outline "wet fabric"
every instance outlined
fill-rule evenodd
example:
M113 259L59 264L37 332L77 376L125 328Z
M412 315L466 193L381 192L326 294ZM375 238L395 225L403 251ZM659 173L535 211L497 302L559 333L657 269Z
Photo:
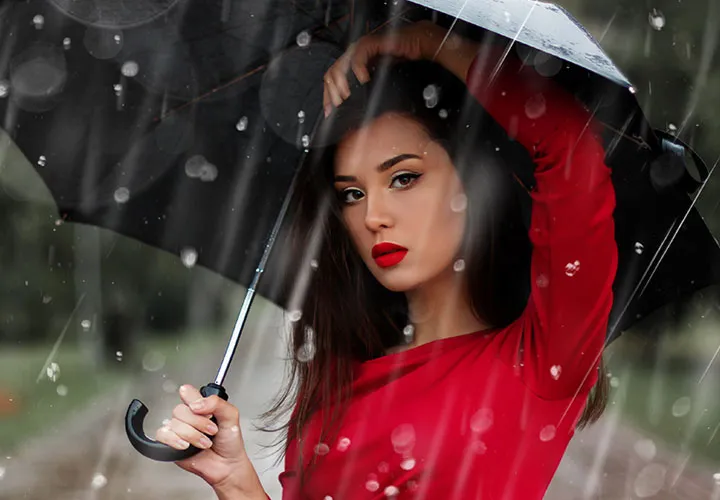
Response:
M522 316L507 328L483 331L437 340L408 350L360 363L353 387L353 397L336 442L318 441L322 412L315 413L302 440L306 468L312 459L318 461L301 492L295 465L300 443L290 442L281 479L284 499L378 499L382 498L445 499L541 499L567 447L596 379L613 298L612 285L618 265L613 216L615 197L598 129L589 112L555 83L509 57L498 70L501 52L476 58L468 71L467 87L495 119L530 151L536 166L530 237L533 244L530 299Z

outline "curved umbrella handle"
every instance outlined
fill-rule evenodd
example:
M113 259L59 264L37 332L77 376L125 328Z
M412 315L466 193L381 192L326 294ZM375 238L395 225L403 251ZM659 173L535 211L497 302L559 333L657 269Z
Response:
M186 449L179 450L151 439L145 435L143 426L144 420L149 410L140 400L134 399L129 406L125 418L125 428L129 441L137 451L146 457L157 461L174 462L191 457L203 450L191 445ZM227 401L228 396L223 386L214 383L210 383L200 389L202 396L207 397L215 394ZM213 416L211 421L216 422Z

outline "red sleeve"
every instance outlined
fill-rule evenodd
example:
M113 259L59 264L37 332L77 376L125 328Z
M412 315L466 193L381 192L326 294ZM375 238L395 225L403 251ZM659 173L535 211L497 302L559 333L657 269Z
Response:
M469 68L466 82L470 91L498 123L529 151L535 164L536 185L531 195L533 201L530 234L533 247L531 270L531 296L522 317L510 328L508 338L503 340L501 355L515 363L520 355L519 368L528 387L539 396L550 399L570 397L590 389L597 379L597 367L604 344L613 297L612 288L617 266L617 247L614 236L615 195L597 124L590 113L555 82L538 74L532 66L525 66L510 54L497 69L503 51L500 47L479 53Z

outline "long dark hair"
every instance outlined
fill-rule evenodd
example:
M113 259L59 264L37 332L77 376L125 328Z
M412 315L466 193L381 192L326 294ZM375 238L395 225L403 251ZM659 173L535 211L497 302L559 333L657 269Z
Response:
M322 440L330 439L337 433L349 399L354 367L359 363L384 355L388 349L403 343L403 328L409 323L405 294L389 291L374 278L357 253L342 222L339 203L333 187L334 163L339 137L389 112L413 119L447 151L462 180L467 198L466 227L461 249L471 302L478 317L493 327L505 327L521 315L529 295L531 245L528 236L530 198L516 175L533 171L530 154L501 127L468 92L465 84L438 64L426 61L408 61L381 65L370 83L357 90L339 107L339 121L327 120L335 140L322 139L326 146L311 149L302 165L291 210L293 221L290 239L293 259L288 286L294 286L295 305L291 315L292 326L289 379L270 410L260 416L269 423L259 429L271 432L287 428L286 444L300 436L314 412L323 411ZM607 381L601 369L600 377L578 424L579 428L598 419L607 403ZM288 423L273 427L292 407L293 412ZM297 469L301 472L302 456Z

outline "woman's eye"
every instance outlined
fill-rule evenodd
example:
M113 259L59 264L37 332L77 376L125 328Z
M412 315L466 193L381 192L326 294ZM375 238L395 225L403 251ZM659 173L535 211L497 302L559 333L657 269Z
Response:
M421 174L409 173L402 173L393 177L391 184L391 188L405 188L411 185L416 180L421 176Z
M362 192L356 189L347 189L338 193L340 201L343 203L352 203L357 201L362 198L363 194Z

